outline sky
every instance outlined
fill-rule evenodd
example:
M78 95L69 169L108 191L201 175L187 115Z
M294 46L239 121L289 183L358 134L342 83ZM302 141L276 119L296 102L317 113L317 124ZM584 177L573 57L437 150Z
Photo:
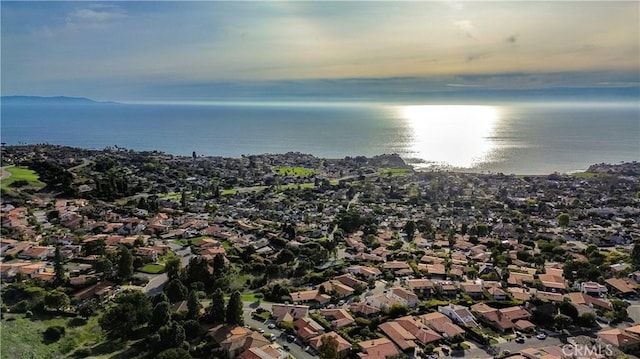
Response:
M383 1L303 1L97 2L19 2L1 1L1 95L77 96L106 100L201 99L229 96L254 96L339 93L354 96L395 94L404 92L494 90L561 88L638 88L640 84L640 2L582 1L509 1L493 2L415 1L411 2Z

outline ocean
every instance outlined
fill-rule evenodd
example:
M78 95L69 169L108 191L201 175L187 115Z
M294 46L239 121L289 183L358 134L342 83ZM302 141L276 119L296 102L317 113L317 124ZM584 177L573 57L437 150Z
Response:
M478 104L448 104L341 102L205 102L50 104L29 105L21 104L4 104L1 109L0 139L8 145L44 143L99 149L114 145L135 150L157 150L177 155L192 155L236 157L253 154L296 152L307 153L326 158L397 153L407 162L419 168L442 167L462 170L524 174L542 174L580 171L595 163L614 163L640 160L640 108L638 103L620 103L614 102L592 103L550 102L493 103L486 101Z

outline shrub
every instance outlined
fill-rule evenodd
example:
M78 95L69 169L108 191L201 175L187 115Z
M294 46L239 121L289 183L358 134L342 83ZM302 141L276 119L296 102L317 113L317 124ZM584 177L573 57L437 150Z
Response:
M45 343L52 343L58 341L65 333L65 328L62 326L53 326L49 327L44 331L43 336Z

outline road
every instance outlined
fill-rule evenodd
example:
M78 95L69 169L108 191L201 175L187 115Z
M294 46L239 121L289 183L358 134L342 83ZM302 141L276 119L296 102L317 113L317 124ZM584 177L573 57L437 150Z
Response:
M274 334L277 338L275 342L284 347L286 344L289 348L289 352L297 359L317 359L317 358L304 351L304 346L301 346L298 340L292 343L288 342L285 333L277 328L273 329L268 329L268 323L275 323L273 320L261 321L253 319L251 313L260 307L271 312L271 303L259 302L261 303L244 302L243 310L244 312L245 325L255 328L260 328L264 329L266 333Z
M555 345L558 346L562 346L563 344L558 338L552 337L548 337L544 340L540 340L534 337L526 339L524 343L520 344L513 341L502 343L495 345L497 353L501 353L506 350L513 354L527 348L542 348ZM461 352L453 352L449 355L440 354L440 358L445 358L449 357L454 358L459 357L483 359L488 358L492 358L495 356L490 352L489 352L484 348L477 347Z
M150 296L152 296L162 292L164 286L168 279L167 274L165 273L154 275L139 273L137 275L142 275L150 279L149 280L148 284L144 287L144 291ZM193 255L189 246L185 250L180 246L175 244L169 243L168 245L175 251L176 255L180 257L181 261L182 267L186 266Z

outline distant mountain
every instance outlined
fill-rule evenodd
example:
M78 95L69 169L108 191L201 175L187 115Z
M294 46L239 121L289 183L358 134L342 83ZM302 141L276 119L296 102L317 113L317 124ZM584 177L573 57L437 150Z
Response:
M79 97L69 97L63 96L51 97L29 96L1 96L0 101L4 104L103 104L108 102L101 102L92 100L87 98Z

